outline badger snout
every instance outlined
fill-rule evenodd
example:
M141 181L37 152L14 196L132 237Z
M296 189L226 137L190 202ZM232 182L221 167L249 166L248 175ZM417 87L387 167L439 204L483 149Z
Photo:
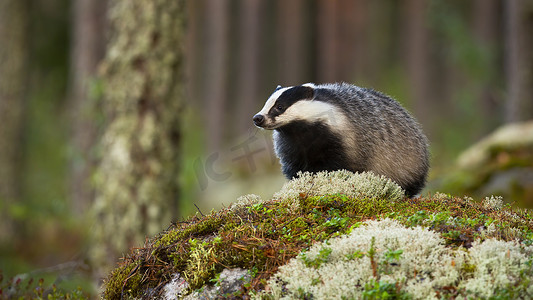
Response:
M263 126L265 121L265 117L264 116L260 114L255 114L253 118L253 121L256 126L261 127Z

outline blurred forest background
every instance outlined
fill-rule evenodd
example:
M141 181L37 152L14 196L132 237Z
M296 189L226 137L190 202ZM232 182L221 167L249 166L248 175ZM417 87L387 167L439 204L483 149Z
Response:
M502 124L533 119L533 0L412 0L382 1L360 0L172 0L132 1L106 0L0 0L0 269L6 278L21 274L48 279L66 289L79 284L93 294L89 278L101 278L131 246L140 246L148 237L193 214L228 205L240 195L254 193L268 199L284 182L272 149L270 133L257 130L250 121L276 86L343 81L379 90L399 100L421 122L431 142L432 164L431 179L437 178L453 167L457 154Z

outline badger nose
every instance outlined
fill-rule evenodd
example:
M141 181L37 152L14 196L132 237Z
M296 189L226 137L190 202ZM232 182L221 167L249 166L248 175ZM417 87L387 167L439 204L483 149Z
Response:
M264 123L265 119L263 115L259 114L257 114L253 117L253 121L256 126L260 126Z

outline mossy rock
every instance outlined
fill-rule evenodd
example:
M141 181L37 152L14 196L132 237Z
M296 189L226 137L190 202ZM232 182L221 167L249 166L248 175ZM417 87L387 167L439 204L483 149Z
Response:
M388 179L367 173L357 174L341 171L314 175L302 174L300 178L290 182L270 200L264 201L253 195L241 197L236 204L205 216L197 215L184 222L173 224L169 229L148 241L143 248L135 248L106 279L103 297L107 299L150 298L161 296L167 284L181 278L181 290L173 292L182 296L216 285L221 272L228 269L249 270L250 280L243 283L239 291L218 297L275 299L282 297L308 299L325 297L313 293L313 287L324 283L324 277L313 277L308 286L300 286L287 280L287 276L298 262L309 270L297 271L311 274L338 262L332 259L340 253L336 247L326 251L328 243L334 244L370 226L371 222L391 222L407 230L426 230L437 236L442 248L458 258L452 262L459 275L457 280L444 286L437 284L424 291L432 295L452 298L458 296L477 296L463 285L464 280L472 279L483 263L459 257L483 242L495 240L512 244L509 249L519 249L518 254L510 251L509 258L519 254L527 258L518 269L522 274L503 287L498 286L493 295L509 294L517 296L528 295L529 278L533 275L532 267L533 219L531 212L524 210L514 210L494 196L478 203L469 198L458 198L443 194L409 199L404 197L402 190ZM391 275L397 265L405 266L402 254L407 255L409 249L391 237L386 240L391 249L383 249L384 241L378 237L372 243L351 251L345 259L365 259L370 261L365 264L371 275L359 283L347 288L372 300L389 295L399 298L417 298L417 281L422 275L419 270L405 271L412 275L401 280ZM344 274L339 270L328 277Z
M533 208L533 121L511 124L503 126L466 150L460 155L453 170L440 180L436 180L433 189L444 190L456 194L469 195L473 197L483 197L487 195L502 195L507 202L523 207Z

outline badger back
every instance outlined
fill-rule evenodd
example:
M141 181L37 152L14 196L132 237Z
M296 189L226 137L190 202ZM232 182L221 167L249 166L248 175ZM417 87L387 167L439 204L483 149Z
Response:
M323 86L327 91L325 97L337 101L347 115L353 128L354 137L345 141L353 143L349 147L354 158L359 156L361 151L370 152L368 164L368 169L378 174L384 175L394 180L406 190L409 195L413 195L419 192L424 186L429 168L429 162L428 141L419 124L398 102L384 94L373 90L346 84L328 84Z

